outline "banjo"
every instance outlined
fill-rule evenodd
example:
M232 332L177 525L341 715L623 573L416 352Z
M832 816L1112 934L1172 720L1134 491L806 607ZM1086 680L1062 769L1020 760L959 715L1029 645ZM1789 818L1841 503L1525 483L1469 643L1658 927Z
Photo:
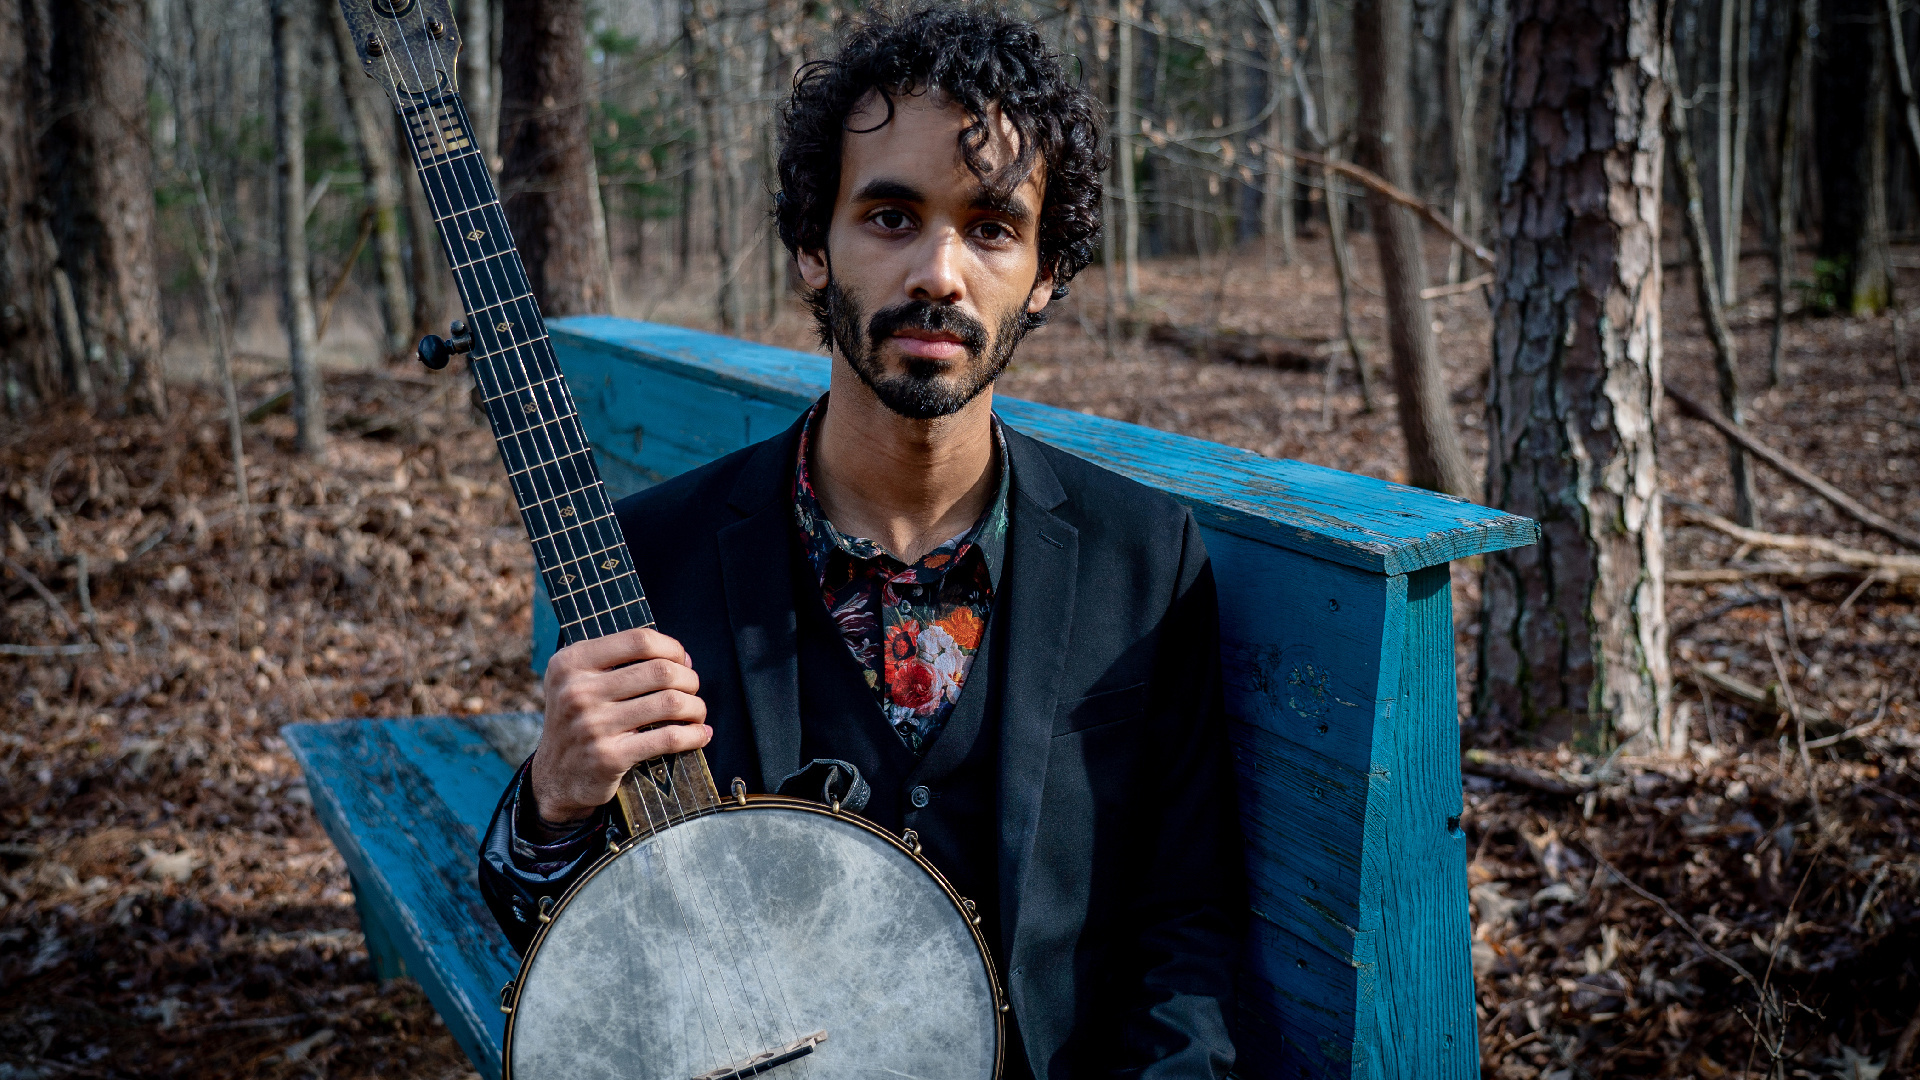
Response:
M507 1018L502 1066L507 1080L722 1080L868 1077L985 1080L999 1076L1006 1009L975 911L923 857L911 830L897 838L834 804L748 794L739 778L722 797L699 750L643 762L622 779L617 800L627 831L562 899L542 902L537 935L499 1002ZM420 358L435 370L465 352L566 644L654 623L488 170L473 138L454 75L460 40L447 0L340 0L365 70L391 92L468 318L446 338L423 339Z

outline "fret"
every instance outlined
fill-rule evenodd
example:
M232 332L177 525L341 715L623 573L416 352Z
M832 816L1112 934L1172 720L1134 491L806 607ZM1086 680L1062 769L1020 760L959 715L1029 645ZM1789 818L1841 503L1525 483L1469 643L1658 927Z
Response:
M554 426L577 421L577 414L570 400L555 401L525 391L511 395L504 395L490 403L487 410L497 438L527 435L571 435L570 429L563 430Z
M561 378L546 334L525 344L494 352L477 349L471 354L470 369L477 381L484 399L497 398Z
M613 520L608 503L588 495L528 504L521 508L522 519L531 537L551 537L605 520Z
M564 384L561 376L555 375L543 378L525 386L521 386L510 388L492 396L482 397L483 404L488 404L527 390L533 389L550 384Z
M515 249L484 255L452 268L461 297L481 297L489 294L522 296L531 294L532 289L519 253Z
M547 336L537 303L530 293L521 293L508 298L482 304L467 302L468 322L474 337L474 349L482 355L491 355L530 344Z
M645 610L646 601L643 597L621 605L617 608L611 608L597 614L601 616L608 616L617 611L638 606ZM577 625L597 616L590 615L574 620L561 623L563 629ZM636 625L651 625L653 621L649 612L644 622Z
M483 157L476 151L426 164L416 163L417 171L437 217L477 210L499 198Z
M563 599L570 599L593 588L610 587L616 583L632 577L631 572L617 568L608 572L608 576L595 581L587 582L583 574L577 578L583 583L567 591L549 593L550 598L556 602ZM562 579L559 584L564 588L572 584Z
M547 493L575 488L598 479L597 471L580 461L589 451L577 426L557 428L560 438L557 446L532 437L537 433L525 433L497 438L504 459L509 464L509 478L527 477L531 482L544 484L537 490ZM563 484L550 482L563 476L569 481Z

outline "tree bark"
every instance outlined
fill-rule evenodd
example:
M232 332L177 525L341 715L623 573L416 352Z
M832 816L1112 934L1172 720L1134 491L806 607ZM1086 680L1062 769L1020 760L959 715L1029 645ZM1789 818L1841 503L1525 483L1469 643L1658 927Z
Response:
M1488 556L1483 577L1479 673L1473 722L1484 736L1555 739L1576 736L1598 747L1643 733L1671 747L1685 738L1669 724L1671 687L1663 593L1663 537L1654 426L1661 393L1659 222L1665 103L1655 0L1520 0L1513 6L1500 118L1499 258L1494 296L1493 360L1488 397L1488 503L1539 520L1543 535L1537 546Z
M29 0L0 0L0 181L0 379L5 379L9 411L17 414L33 403L46 403L64 395L50 287L54 255L45 242L46 224L39 197L39 154L36 145L36 103L43 102L42 35L36 4Z
M297 428L297 444L301 452L317 456L323 451L326 424L315 344L315 318L308 275L302 69L309 28L295 13L295 0L271 0L275 121L276 200L280 227L280 267L292 384L292 408Z
M1829 0L1823 7L1817 52L1815 145L1821 207L1820 287L1835 311L1860 315L1880 313L1889 303L1889 284L1886 259L1885 138L1889 66L1884 5L1869 0Z
M1409 210L1371 188L1368 201L1385 292L1390 350L1396 384L1398 413L1407 448L1411 484L1466 497L1474 488L1433 339L1427 307L1420 294L1427 285L1419 223ZM1356 0L1353 10L1356 71L1359 76L1360 109L1356 125L1358 162L1402 189L1411 188L1409 46L1413 33L1408 0Z
M385 357L390 362L409 355L413 326L400 231L401 180L394 154L394 114L379 87L365 75L357 58L357 50L338 0L317 0L332 28L342 91L347 101L366 186L368 210L372 214L381 311L386 332Z
M52 119L41 146L45 180L53 205L52 223L62 262L72 281L90 363L105 364L124 393L128 409L166 415L161 363L161 327L154 236L154 186L149 135L145 4L139 0L90 0L50 3Z
M501 191L508 221L518 243L536 296L548 317L606 311L605 278L594 238L592 194L588 189L588 159L592 153L587 124L584 0L503 0L503 24L514 29L501 43L502 93L500 108Z

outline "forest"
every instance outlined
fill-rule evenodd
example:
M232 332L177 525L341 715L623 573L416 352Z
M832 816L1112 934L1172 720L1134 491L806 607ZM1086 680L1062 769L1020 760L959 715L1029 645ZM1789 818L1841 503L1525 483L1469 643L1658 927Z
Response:
M1447 493L1540 520L1542 543L1452 566L1474 966L1483 1075L1500 1079L1920 1077L1920 358L1912 355L1920 249L1920 6L1888 0L1005 0L1040 26L1107 110L1111 158L1099 255L1001 379L999 392ZM346 717L535 711L528 548L485 421L456 374L417 367L414 343L462 316L401 128L335 0L0 0L0 876L0 1077L469 1077L472 1068L414 982L376 978L353 906L353 881L320 825L281 726ZM864 12L829 0L457 0L459 85L546 315L609 313L817 351L813 325L770 217L777 106L800 70Z

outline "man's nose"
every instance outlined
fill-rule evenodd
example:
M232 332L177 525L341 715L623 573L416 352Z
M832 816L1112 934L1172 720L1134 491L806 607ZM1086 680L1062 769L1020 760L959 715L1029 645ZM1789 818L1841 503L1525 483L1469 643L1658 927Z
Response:
M960 270L964 247L961 237L949 230L930 230L914 251L914 260L904 285L910 299L954 304L962 299L964 288Z

